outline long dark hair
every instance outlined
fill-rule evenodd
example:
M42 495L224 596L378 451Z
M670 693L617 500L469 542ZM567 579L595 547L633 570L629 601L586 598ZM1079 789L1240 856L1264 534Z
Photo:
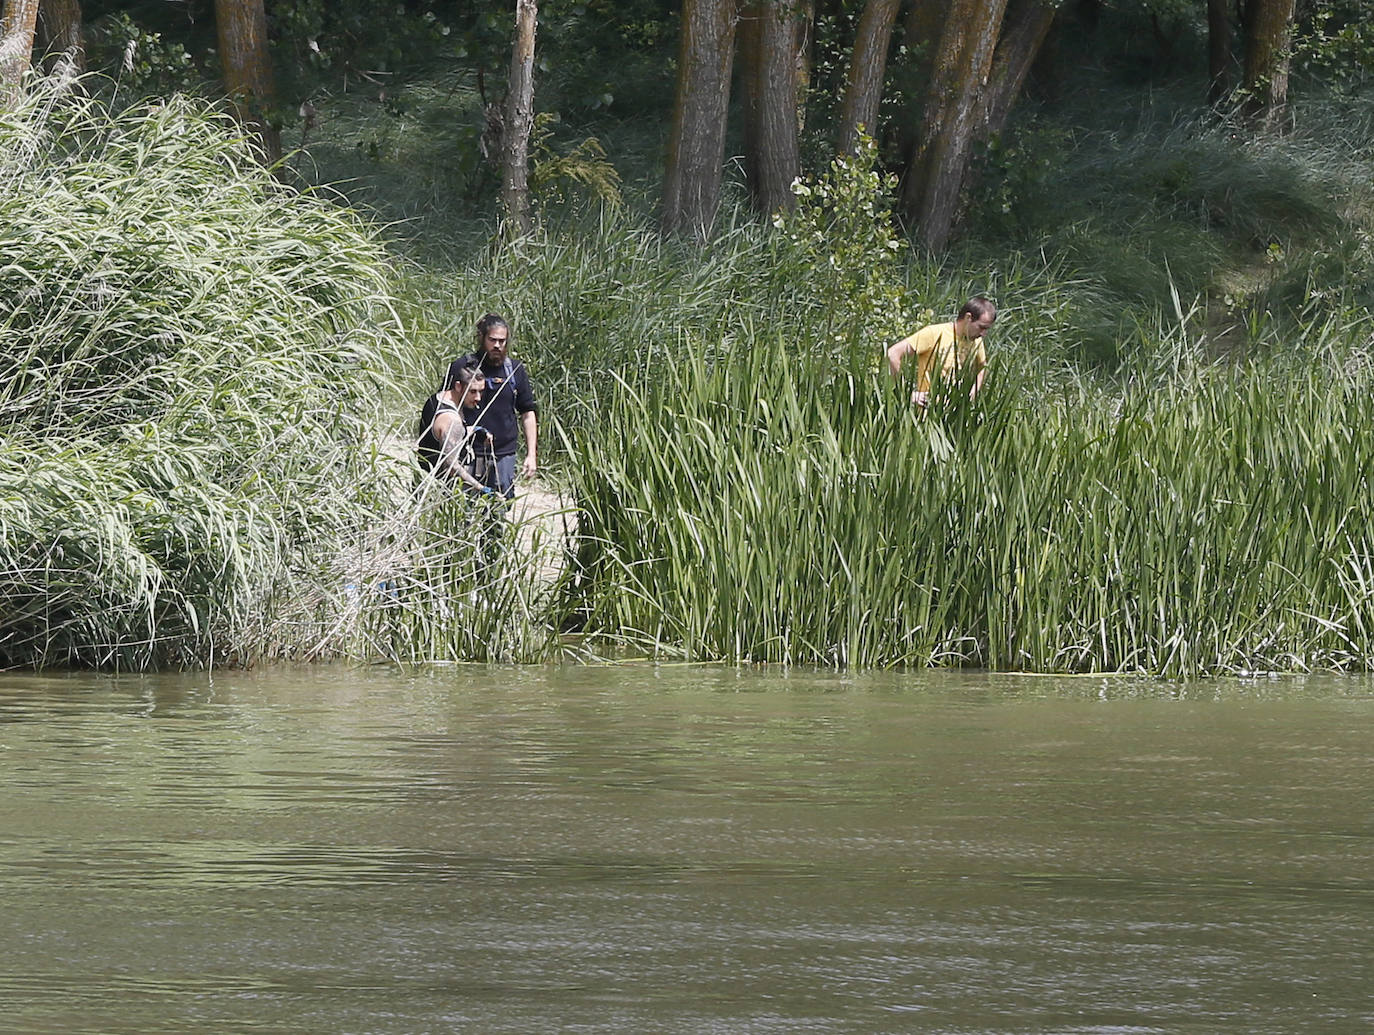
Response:
M485 339L489 331L496 326L506 328L509 334L509 325L503 317L495 313L487 313L476 323L476 351L482 351Z

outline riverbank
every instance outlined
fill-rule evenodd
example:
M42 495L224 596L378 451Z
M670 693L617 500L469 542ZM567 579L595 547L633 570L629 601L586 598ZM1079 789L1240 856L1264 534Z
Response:
M706 247L662 236L632 213L571 216L451 269L405 264L358 215L286 189L248 160L223 117L187 101L112 114L93 103L34 107L0 187L0 200L26 250L8 267L16 313L0 330L13 377L1 381L0 666L140 668L251 665L270 658L539 662L598 654L864 669L951 666L1044 671L1143 671L1177 676L1263 670L1364 669L1371 665L1371 346L1358 207L1353 205L1351 247L1300 305L1262 310L1258 287L1222 321L1217 308L1174 293L1169 308L1119 307L1070 268L1016 253L986 264L937 263L904 250L870 153L833 167L777 226L725 225ZM514 524L417 486L408 448L389 455L377 430L410 424L418 401L470 335L474 314L500 309L539 388L542 462L560 498L530 498ZM904 329L949 315L973 292L999 299L988 386L973 408L948 399L920 421L880 371L881 347ZM1112 363L1085 361L1109 314ZM105 198L109 205L71 206L70 196Z

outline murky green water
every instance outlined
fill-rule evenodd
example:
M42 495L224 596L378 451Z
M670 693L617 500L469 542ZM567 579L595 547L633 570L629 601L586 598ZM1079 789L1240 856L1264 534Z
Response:
M847 678L698 668L482 669L407 674L327 668L158 678L0 674L0 1008L0 1030L22 1032L553 1032L1357 1032L1374 1026L1374 682L1346 679L1179 685L941 674Z

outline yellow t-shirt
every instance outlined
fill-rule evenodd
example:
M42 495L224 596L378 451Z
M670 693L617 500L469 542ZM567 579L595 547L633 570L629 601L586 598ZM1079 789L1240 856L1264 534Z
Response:
M960 341L956 335L954 322L926 326L904 340L901 344L908 346L907 355L914 353L917 359L916 391L930 392L933 369L939 369L941 380L973 378L986 367L986 355L982 338Z

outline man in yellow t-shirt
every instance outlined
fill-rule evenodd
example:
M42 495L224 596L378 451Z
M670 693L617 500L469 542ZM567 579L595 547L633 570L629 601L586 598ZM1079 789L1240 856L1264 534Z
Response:
M969 399L973 399L981 387L985 376L987 359L982 337L996 321L996 308L992 302L980 295L965 303L952 323L935 324L927 326L887 348L888 367L894 379L899 379L904 361L913 354L917 359L916 382L911 401L923 408L928 404L932 380L970 382Z

